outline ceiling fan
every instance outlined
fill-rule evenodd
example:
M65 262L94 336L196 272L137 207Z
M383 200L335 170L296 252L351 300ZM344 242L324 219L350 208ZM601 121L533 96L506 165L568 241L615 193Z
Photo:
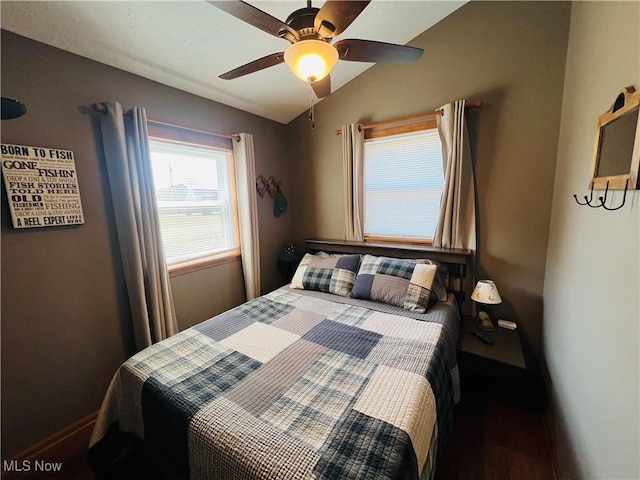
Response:
M208 2L235 17L272 35L289 41L291 45L284 52L274 53L241 66L223 74L219 78L228 80L240 77L285 62L299 78L309 82L318 98L327 97L331 92L331 82L329 73L338 60L361 62L400 63L414 63L421 57L423 50L419 48L361 39L343 39L331 45L332 39L344 31L367 6L371 0L327 0L321 8L311 7L311 0L307 0L307 7L291 12L285 23L244 1L212 0Z

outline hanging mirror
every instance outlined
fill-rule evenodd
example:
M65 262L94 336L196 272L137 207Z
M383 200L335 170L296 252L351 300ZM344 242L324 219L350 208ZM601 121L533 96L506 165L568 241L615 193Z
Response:
M638 173L640 162L640 93L631 86L623 89L616 99L612 107L599 117L593 157L592 174L592 188L597 190L604 189L615 190L634 189L638 188Z

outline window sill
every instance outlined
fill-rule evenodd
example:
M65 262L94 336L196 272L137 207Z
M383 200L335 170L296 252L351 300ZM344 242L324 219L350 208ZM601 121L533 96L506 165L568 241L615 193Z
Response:
M237 261L241 259L240 250L238 249L230 252L226 252L221 254L197 259L191 261L169 266L168 269L170 278L186 274L216 266Z
M364 236L364 242L377 243L402 244L413 245L422 245L433 246L433 240L425 238L424 239L401 237L395 237L373 236Z

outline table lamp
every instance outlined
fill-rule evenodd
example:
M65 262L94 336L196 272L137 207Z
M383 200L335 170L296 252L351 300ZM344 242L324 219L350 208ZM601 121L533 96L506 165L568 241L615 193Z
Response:
M479 326L482 330L491 331L495 331L496 327L490 318L487 311L488 305L499 304L502 302L501 298L495 283L491 280L479 280L476 285L471 296L472 300L482 305L482 310L478 313L479 321Z

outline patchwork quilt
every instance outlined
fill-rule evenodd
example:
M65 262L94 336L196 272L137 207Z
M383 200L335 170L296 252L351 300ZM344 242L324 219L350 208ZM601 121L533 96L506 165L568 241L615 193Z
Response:
M99 414L91 443L96 444L116 421L121 431L135 434L185 479L425 479L434 473L436 455L449 433L457 390L455 353L458 319L455 302L439 302L426 314L418 314L399 308L322 293L283 288L246 303L139 352L122 365L113 378Z

